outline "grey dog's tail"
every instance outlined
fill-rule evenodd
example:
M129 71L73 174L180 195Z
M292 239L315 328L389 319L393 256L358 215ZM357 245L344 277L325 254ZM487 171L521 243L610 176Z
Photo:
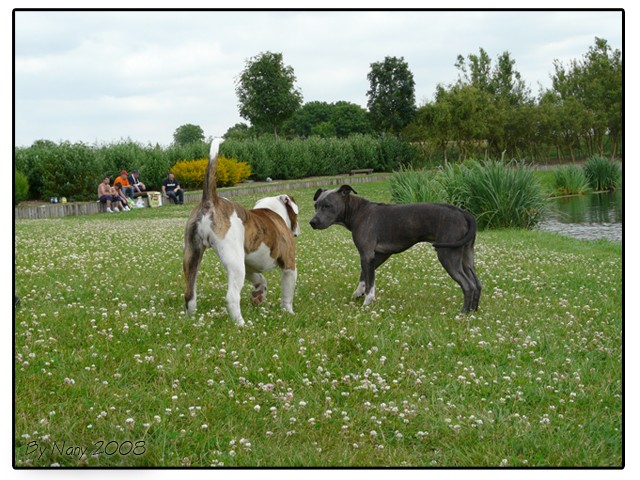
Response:
M209 162L207 168L203 186L202 201L203 203L208 201L213 202L218 198L217 193L217 170L219 146L225 140L221 138L214 138L211 143L209 157Z
M468 224L468 230L466 234L462 239L457 242L451 243L433 243L432 245L436 248L458 248L470 243L472 243L476 236L477 228L477 224L474 216L467 212L463 210L461 210Z

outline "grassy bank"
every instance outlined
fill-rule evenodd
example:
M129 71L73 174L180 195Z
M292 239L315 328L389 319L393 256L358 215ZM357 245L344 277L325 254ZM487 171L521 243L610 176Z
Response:
M269 301L258 308L250 305L248 286L243 292L242 310L249 325L237 329L225 313L226 278L214 252L207 252L199 276L198 316L188 321L183 315L181 259L183 230L190 207L173 206L116 214L16 222L16 290L23 303L15 312L15 461L18 466L78 465L116 466L620 466L622 462L622 247L618 244L579 241L548 233L517 230L481 231L476 246L477 270L485 288L478 313L461 317L462 293L440 266L430 245L420 245L394 257L380 268L377 279L378 302L367 308L350 298L358 279L359 259L348 232L339 226L318 233L309 229L314 189L292 192L300 204L302 233L297 242L299 278L293 317L279 310L279 274L268 273ZM390 200L386 182L355 186L361 195L380 201ZM250 207L258 196L244 196L237 201Z

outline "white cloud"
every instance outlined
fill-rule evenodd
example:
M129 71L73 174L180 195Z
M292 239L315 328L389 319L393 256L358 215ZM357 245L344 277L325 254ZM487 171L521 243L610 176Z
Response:
M456 57L485 49L492 59L509 50L525 80L536 94L538 81L548 87L554 59L566 62L584 55L596 36L605 38L613 48L622 48L622 13L614 12L386 11L382 12L360 11L61 11L50 12L18 11L15 15L15 144L28 145L39 138L89 142L108 142L126 138L145 143L169 144L177 127L188 122L202 126L206 135L221 135L236 122L245 121L239 117L234 83L249 59L265 51L282 52L286 64L293 67L305 101L349 101L366 106L370 65L389 56L405 57L416 81L416 99L420 103L431 99L438 83L448 84L457 80Z

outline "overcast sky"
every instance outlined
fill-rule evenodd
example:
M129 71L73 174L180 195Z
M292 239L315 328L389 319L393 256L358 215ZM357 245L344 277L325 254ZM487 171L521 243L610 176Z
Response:
M176 127L189 123L201 126L206 136L220 136L238 122L248 122L239 116L235 82L249 59L265 51L282 52L285 64L293 67L304 101L349 101L366 107L370 65L389 56L404 57L414 76L418 106L432 99L437 84L455 83L459 72L454 65L458 55L477 54L482 47L495 63L498 56L508 50L518 70L534 94L549 86L555 58L564 63L581 58L598 37L606 39L612 48L622 50L623 12L585 11L496 11L325 12L319 11L256 12L240 11L135 12L19 11L15 13L15 145L28 146L39 139L103 144L128 139L145 144L171 144Z

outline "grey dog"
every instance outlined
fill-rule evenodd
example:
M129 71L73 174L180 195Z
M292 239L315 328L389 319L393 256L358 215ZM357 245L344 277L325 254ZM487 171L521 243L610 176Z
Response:
M334 190L318 189L314 196L315 214L309 223L313 229L325 229L334 224L342 225L352 232L352 238L360 254L361 266L361 275L354 297L365 295L364 306L375 300L375 270L393 254L404 251L419 242L428 242L433 244L440 262L448 273L461 287L464 295L463 312L477 310L482 287L474 269L474 247L477 226L475 218L469 213L453 205L434 203L420 203L397 205L370 202L364 198L352 195L357 193L350 185L344 185Z

